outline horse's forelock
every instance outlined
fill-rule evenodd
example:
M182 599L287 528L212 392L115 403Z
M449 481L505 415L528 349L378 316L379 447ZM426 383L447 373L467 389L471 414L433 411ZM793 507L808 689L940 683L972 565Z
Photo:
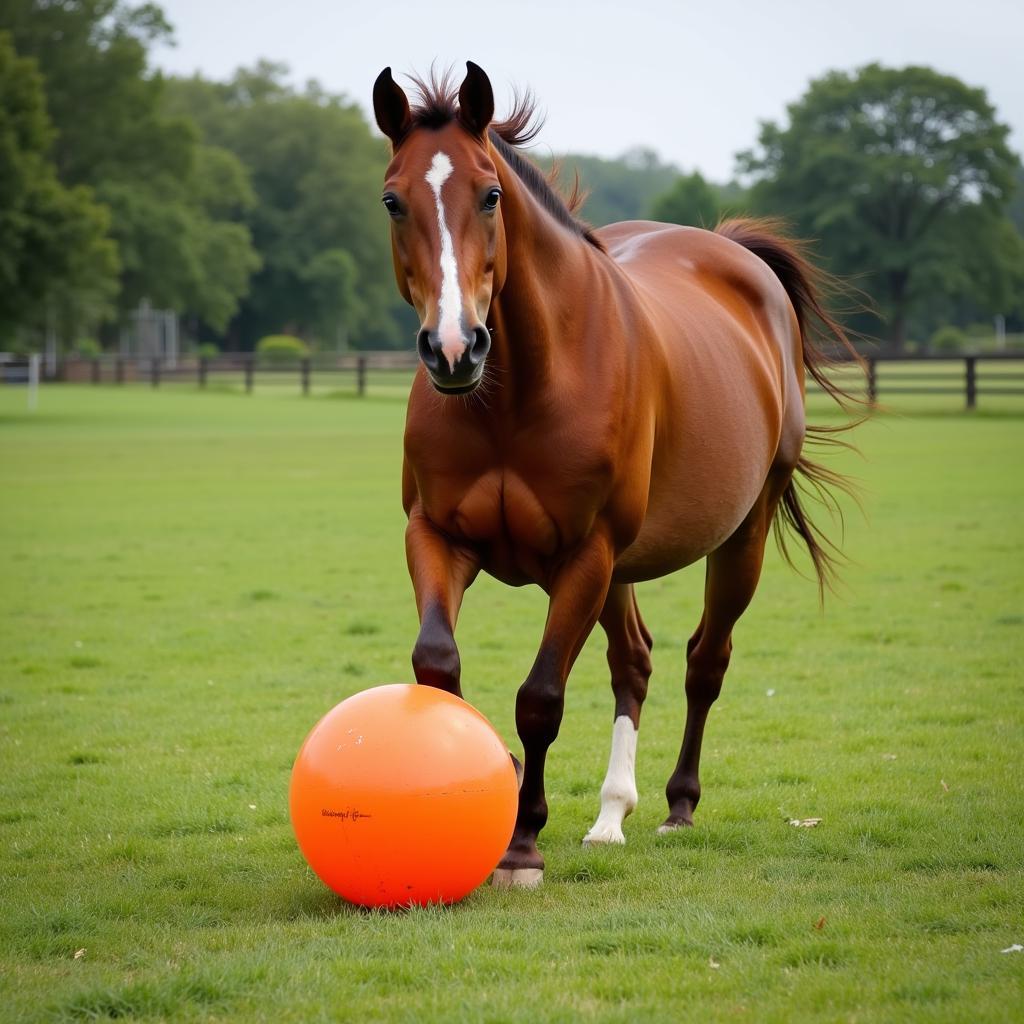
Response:
M455 120L458 113L457 99L458 87L454 80L454 72L452 67L441 70L432 65L426 77L415 74L408 75L416 93L411 110L413 127L439 128Z
M440 69L432 65L428 75L408 74L416 93L411 109L412 127L438 128L457 120L459 111L458 104L459 86L456 81L453 67ZM505 119L491 123L490 129L512 146L519 147L527 145L537 137L543 125L543 117L538 113L536 100L532 92L528 89L523 91L514 90L512 108Z

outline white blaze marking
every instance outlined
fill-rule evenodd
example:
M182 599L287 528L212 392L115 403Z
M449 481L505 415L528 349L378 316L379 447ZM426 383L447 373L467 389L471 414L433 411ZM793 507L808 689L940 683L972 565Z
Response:
M446 153L439 151L434 156L425 179L434 191L441 245L440 260L442 284L439 300L439 319L438 330L442 345L442 351L452 371L465 350L460 321L461 317L462 301L457 265L452 238L447 225L444 206L441 195L443 185L453 172L452 162Z
M584 844L612 843L625 843L622 825L624 818L636 808L638 797L635 781L635 766L638 732L628 716L621 715L616 718L613 726L611 751L607 773L601 789L601 808L595 824L584 838Z

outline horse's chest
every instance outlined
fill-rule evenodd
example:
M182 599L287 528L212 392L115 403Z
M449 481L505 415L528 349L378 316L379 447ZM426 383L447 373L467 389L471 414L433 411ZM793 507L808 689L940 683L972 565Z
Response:
M508 583L543 582L547 575L546 565L565 548L578 542L586 533L593 521L594 510L564 502L558 493L530 480L514 470L503 467L482 474L467 485L451 508L447 528L453 535L470 543L480 552L484 570Z

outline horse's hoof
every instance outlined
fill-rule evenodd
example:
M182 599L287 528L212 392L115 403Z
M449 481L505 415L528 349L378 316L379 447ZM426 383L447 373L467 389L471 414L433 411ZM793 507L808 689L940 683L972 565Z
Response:
M693 827L693 820L688 820L671 816L655 830L660 835L668 834L678 830Z
M598 821L591 829L582 840L583 847L613 844L621 845L625 844L626 840L621 826L613 823L603 823Z
M496 868L492 876L492 885L499 888L516 888L531 889L540 886L543 881L543 868L526 868L518 869Z

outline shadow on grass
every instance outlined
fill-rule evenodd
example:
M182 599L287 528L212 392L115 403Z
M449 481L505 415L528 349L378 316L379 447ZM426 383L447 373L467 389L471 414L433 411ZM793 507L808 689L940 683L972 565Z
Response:
M411 917L427 918L442 915L446 917L468 912L472 909L472 897L453 903L429 903L425 905L411 905L391 907L365 907L348 902L325 886L304 883L302 889L292 889L282 895L281 906L276 914L271 908L271 915L290 922L309 921L331 921L342 918L400 920Z

